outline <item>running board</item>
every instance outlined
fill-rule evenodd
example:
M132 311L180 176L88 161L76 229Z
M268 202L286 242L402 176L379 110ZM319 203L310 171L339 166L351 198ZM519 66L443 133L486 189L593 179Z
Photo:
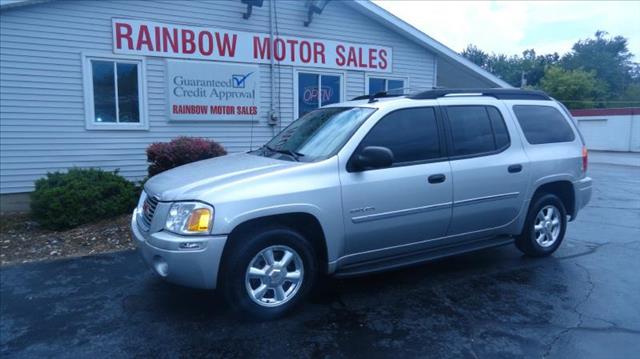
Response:
M458 244L436 247L389 257L360 262L347 265L338 269L333 276L340 278L356 276L377 272L386 271L413 265L454 255L457 255L484 249L506 245L513 243L513 238L509 236L500 236L480 239L469 242L465 242Z

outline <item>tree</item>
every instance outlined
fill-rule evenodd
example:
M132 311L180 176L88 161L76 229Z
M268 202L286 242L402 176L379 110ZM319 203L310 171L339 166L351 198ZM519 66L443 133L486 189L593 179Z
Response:
M461 54L473 62L515 87L543 88L572 107L611 107L640 106L640 64L632 62L633 56L628 50L627 39L621 36L609 37L605 31L596 31L595 37L577 41L570 52L561 57L558 53L538 55L534 49L525 50L521 55L489 54L470 44Z
M489 68L489 55L472 44L470 44L460 53L466 58L475 64L485 69Z
M545 73L546 69L557 64L560 58L560 56L556 53L544 55L536 55L536 51L534 49L530 49L523 52L521 60L521 68L528 86L538 86Z
M469 44L461 54L472 62L486 70L496 75L511 85L517 87L521 87L523 78L528 86L536 86L544 74L545 68L555 64L559 61L559 55L556 53L548 55L537 55L534 49L525 50L521 56L516 55L512 56L508 56L503 54L489 54L479 49L475 45Z
M576 70L565 70L558 66L551 66L546 70L540 83L540 87L551 96L560 101L570 108L580 108L603 107L604 103L601 100L607 91L607 84L601 80L597 79L595 71L588 72L580 69Z
M561 61L563 68L572 70L581 69L588 71L594 71L597 77L601 80L607 83L609 92L607 96L609 99L618 98L624 93L633 80L632 75L634 65L631 61L633 54L629 52L627 45L627 39L621 36L616 36L612 38L607 38L608 33L604 31L597 31L593 39L580 40L573 45L571 52L563 56Z

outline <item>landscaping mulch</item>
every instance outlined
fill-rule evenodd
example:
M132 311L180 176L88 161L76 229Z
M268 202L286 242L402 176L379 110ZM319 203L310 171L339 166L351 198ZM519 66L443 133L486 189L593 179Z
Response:
M135 247L130 232L130 225L131 215L127 214L98 222L84 225L66 231L55 231L42 228L27 215L23 214L0 215L0 265L4 265L79 256L130 249Z

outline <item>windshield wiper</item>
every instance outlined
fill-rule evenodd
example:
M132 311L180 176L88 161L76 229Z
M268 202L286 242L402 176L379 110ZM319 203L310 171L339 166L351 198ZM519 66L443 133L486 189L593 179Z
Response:
M273 152L280 153L288 155L294 159L295 161L299 161L299 158L304 156L305 155L291 150L285 149L275 149L271 147L268 145L264 145L263 147Z

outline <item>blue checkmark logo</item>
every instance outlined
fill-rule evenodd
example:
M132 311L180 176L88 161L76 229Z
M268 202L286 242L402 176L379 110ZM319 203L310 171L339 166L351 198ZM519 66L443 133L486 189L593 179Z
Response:
M245 75L235 75L237 74L232 75L233 85L234 88L244 88L245 86L246 79L251 75L254 73L252 72L249 73Z

